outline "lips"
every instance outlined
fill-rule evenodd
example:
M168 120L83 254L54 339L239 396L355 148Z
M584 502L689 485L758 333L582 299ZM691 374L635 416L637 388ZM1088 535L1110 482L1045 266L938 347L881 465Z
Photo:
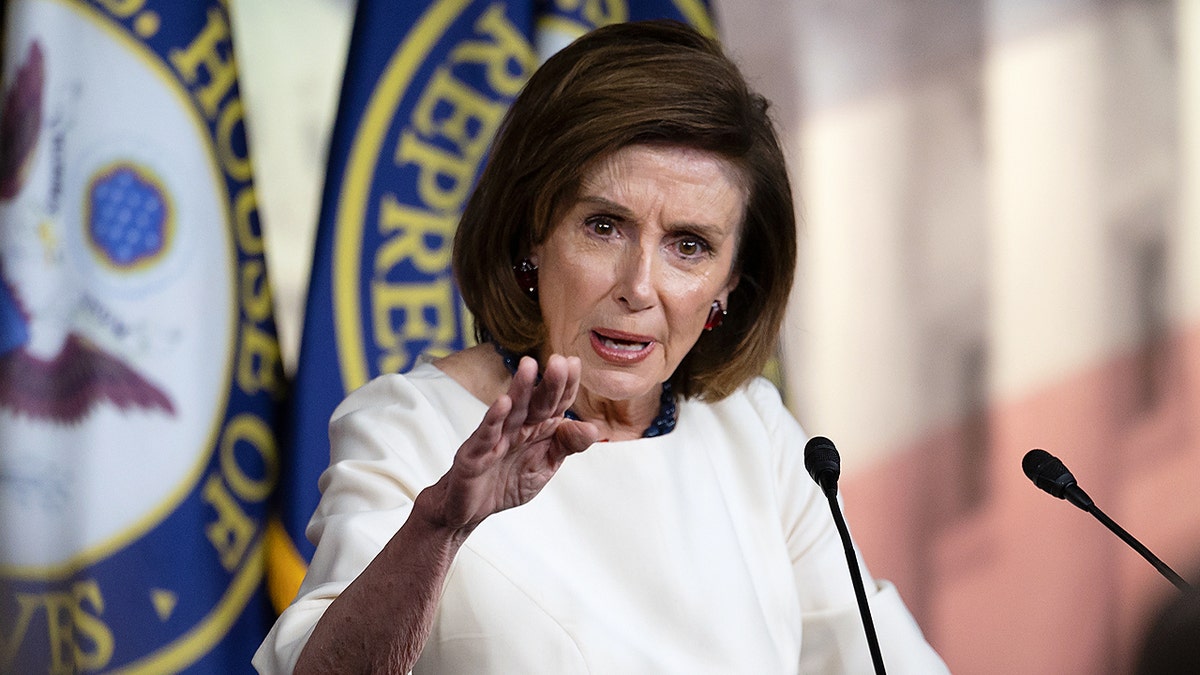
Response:
M591 342L594 352L604 360L611 363L625 365L637 363L648 357L653 351L656 344L652 337L609 330L598 331L594 329L591 333Z

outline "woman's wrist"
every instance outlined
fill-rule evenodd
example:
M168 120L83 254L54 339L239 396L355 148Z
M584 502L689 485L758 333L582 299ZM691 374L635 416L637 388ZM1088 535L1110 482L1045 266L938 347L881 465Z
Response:
M478 522L454 523L448 513L447 484L447 479L444 475L438 482L422 490L415 500L410 519L430 535L439 539L444 539L457 548L474 530Z

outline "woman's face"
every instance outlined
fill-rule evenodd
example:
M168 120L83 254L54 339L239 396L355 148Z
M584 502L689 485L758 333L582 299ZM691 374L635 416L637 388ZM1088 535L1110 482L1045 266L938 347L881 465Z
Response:
M577 356L583 361L582 388L585 395L616 401L629 401L657 407L660 384L668 379L701 334L714 300L724 305L736 282L732 272L747 197L735 167L717 154L678 146L632 145L597 162L584 175L577 199L561 208L546 241L534 249L532 258L539 268L539 301L548 336L546 352Z

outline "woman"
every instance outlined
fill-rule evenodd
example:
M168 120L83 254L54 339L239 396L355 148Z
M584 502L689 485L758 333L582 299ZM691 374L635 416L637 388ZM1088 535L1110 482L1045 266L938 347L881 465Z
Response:
M476 318L480 345L400 374L381 377L346 398L331 421L332 464L319 482L324 495L308 530L318 547L297 601L283 614L255 660L264 671L329 672L814 672L871 669L841 546L823 497L802 468L803 434L770 385L756 378L774 348L795 265L795 221L785 165L762 98L750 92L736 68L713 42L676 23L610 25L579 39L540 68L510 110L455 238L454 268L465 302ZM936 672L943 668L891 587L867 579L885 658L893 672Z

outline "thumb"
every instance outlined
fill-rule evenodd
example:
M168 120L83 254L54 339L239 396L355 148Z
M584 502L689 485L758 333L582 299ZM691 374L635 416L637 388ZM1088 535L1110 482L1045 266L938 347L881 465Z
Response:
M564 454L573 454L581 452L599 440L599 431L595 425L591 423L568 419L559 424L555 431L555 438Z

